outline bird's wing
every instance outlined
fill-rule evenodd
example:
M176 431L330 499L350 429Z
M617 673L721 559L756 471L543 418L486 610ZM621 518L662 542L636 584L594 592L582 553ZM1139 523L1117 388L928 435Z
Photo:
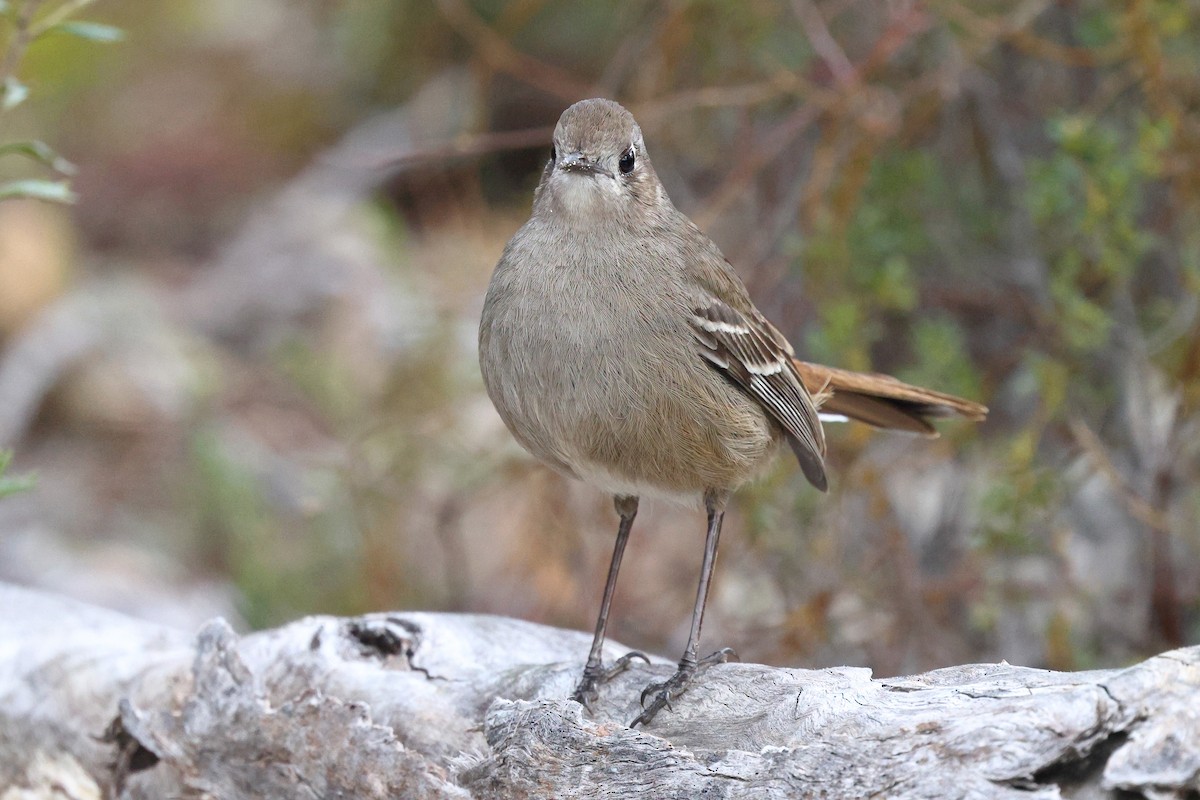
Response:
M705 358L757 401L782 426L808 480L823 492L827 487L824 465L825 442L815 403L797 371L790 347L782 335L751 306L746 314L707 292L694 303L690 323Z

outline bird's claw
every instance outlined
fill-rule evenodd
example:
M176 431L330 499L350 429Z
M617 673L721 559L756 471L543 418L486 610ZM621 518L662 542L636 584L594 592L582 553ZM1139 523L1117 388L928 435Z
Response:
M588 711L592 711L592 705L598 698L597 687L608 682L628 669L631 664L635 659L640 659L647 664L651 662L648 656L639 651L631 651L614 661L611 666L604 668L601 664L589 665L585 667L583 675L572 695L572 699L584 706Z
M641 694L640 701L643 710L639 716L630 723L630 727L649 724L663 707L673 711L672 700L679 697L685 692L698 670L698 666L690 665L681 665L674 675L666 681L652 683L645 688ZM654 698L648 707L646 704L647 696L654 694Z
M603 681L608 681L627 670L634 659L639 659L647 664L651 663L649 657L644 653L640 651L630 651L616 660L603 674Z
M732 661L740 661L740 658L734 649L730 647L725 647L705 657L698 662L698 665L703 668L714 664L725 663Z
M730 648L724 648L696 662L682 661L675 674L665 681L651 683L642 691L639 702L643 709L642 713L630 723L630 728L649 724L662 709L673 710L672 701L684 694L698 674L713 665L738 659L736 653ZM647 696L656 695L648 707L646 704Z

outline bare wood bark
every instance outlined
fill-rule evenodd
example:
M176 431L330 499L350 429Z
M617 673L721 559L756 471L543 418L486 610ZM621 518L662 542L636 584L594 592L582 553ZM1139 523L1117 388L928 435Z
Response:
M354 618L312 617L271 631L239 636L218 619L194 636L42 593L0 584L0 798L303 797L559 798L824 797L977 797L981 798L1182 797L1200 790L1200 646L1172 651L1126 669L1062 674L1001 664L958 666L910 677L873 679L867 669L797 670L735 663L713 667L687 695L646 730L627 728L643 685L672 671L667 661L633 668L603 688L593 715L566 699L587 649L589 636L499 617L421 613L377 614Z

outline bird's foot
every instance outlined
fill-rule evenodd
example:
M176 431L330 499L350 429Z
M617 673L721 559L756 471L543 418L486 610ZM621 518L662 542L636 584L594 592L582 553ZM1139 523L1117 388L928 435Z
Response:
M725 663L732 660L737 660L737 655L732 648L724 648L696 662L681 661L675 674L664 682L652 682L642 691L640 702L644 711L630 723L630 727L649 724L663 708L671 709L673 700L684 694L696 677L706 669L714 664ZM656 695L648 707L646 704L647 696Z
M637 651L631 651L613 662L611 666L606 668L599 662L585 666L582 678L572 694L572 699L583 705L586 710L591 711L592 705L598 698L597 687L611 680L628 669L634 659L640 659L648 664L650 660L644 653Z

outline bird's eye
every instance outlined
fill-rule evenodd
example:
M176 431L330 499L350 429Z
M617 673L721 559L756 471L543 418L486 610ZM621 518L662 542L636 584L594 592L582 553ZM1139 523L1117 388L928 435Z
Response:
M635 168L636 162L636 156L634 148L630 147L623 155L619 162L619 169L624 174L629 174Z
M556 148L552 146L550 150L550 159L552 163L556 163Z

